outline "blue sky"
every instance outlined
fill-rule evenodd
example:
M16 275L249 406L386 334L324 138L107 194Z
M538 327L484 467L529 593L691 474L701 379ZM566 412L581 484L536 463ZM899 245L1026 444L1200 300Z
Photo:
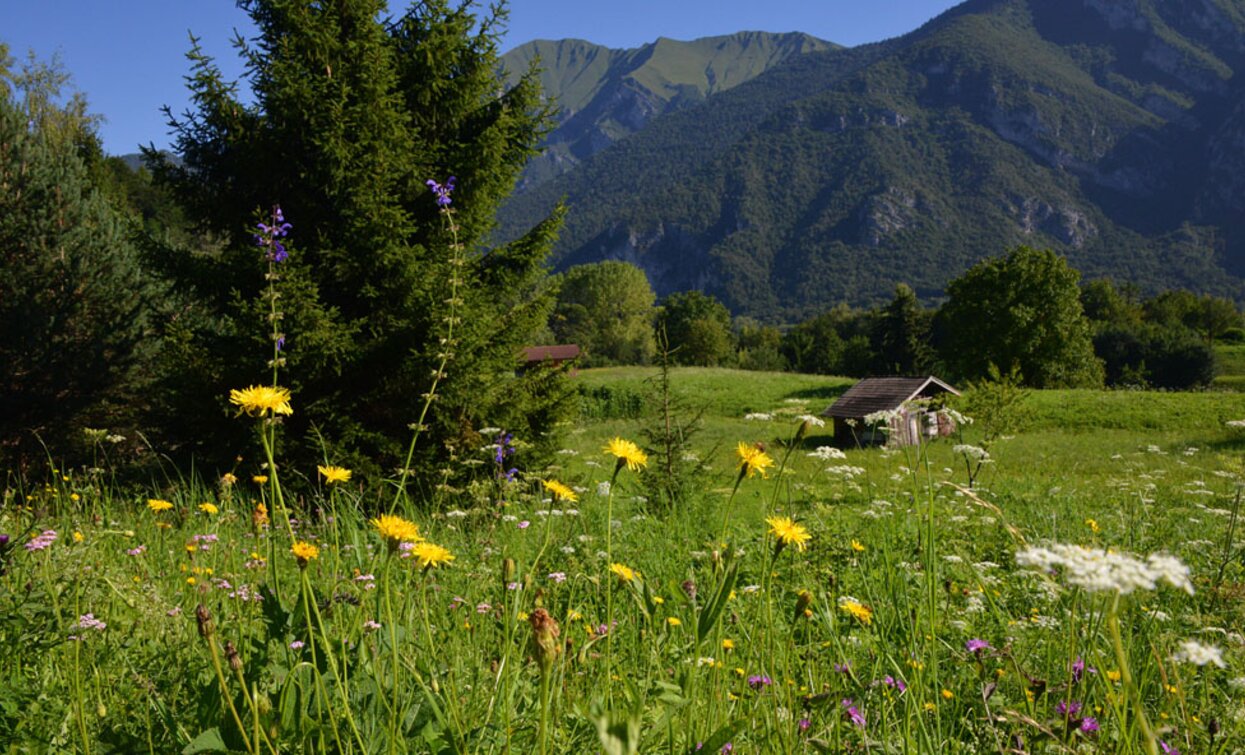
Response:
M106 150L117 155L136 151L140 142L166 146L169 138L160 107L167 104L180 113L187 105L183 78L189 70L184 55L189 46L188 35L192 31L229 77L242 73L229 43L236 29L247 35L251 30L245 15L229 0L0 0L0 39L20 61L29 49L45 60L56 54L73 79L74 86L86 94L91 110L106 118L100 130ZM511 0L509 29L504 49L535 39L580 38L613 47L633 47L661 36L684 40L745 30L802 31L840 44L855 45L903 34L957 3L946 0L770 0L766 2L724 0Z

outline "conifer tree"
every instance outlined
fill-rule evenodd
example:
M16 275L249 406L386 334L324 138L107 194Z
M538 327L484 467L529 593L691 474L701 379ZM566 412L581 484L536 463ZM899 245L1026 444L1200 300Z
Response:
M246 442L224 408L227 390L266 379L275 360L282 382L293 390L295 407L286 436L306 458L319 456L321 438L334 459L363 471L390 471L403 461L410 430L436 377L437 393L418 451L418 469L435 477L433 462L472 452L487 441L476 430L487 425L504 427L527 440L538 440L555 422L568 396L558 380L543 372L514 376L519 351L546 321L552 304L542 264L561 220L560 211L509 245L486 250L496 211L547 127L549 117L533 73L503 92L496 49L505 11L495 7L479 19L468 5L428 0L391 19L382 0L309 3L298 0L250 0L241 4L259 30L255 40L237 40L255 102L249 106L196 44L191 51L193 112L170 119L181 166L148 151L159 179L172 188L200 229L220 237L220 250L209 255L162 249L157 261L184 296L168 319L166 398L179 415L198 419L181 441L217 458ZM267 327L272 303L263 297L267 262L253 241L256 220L279 203L289 224L288 257L275 267L279 328ZM427 182L448 186L454 175L448 215ZM272 338L282 338L274 360Z
M0 49L0 450L4 464L42 456L39 441L46 443L59 458L67 450L64 439L81 435L85 425L114 422L144 334L143 285L135 249L129 240L127 226L90 182L83 161L76 155L81 145L94 140L91 120L77 118L85 104L75 96L65 110L55 109L63 80L53 67L29 66L23 74L7 75L4 50Z

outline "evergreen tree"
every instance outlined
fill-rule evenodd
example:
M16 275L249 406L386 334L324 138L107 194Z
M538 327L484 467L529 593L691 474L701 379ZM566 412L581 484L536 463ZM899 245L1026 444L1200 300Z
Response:
M77 120L79 99L73 99L65 111L53 107L64 79L45 69L52 78L0 76L15 83L12 87L0 85L0 442L0 460L9 463L41 453L36 441L48 442L58 454L66 452L65 438L82 433L86 424L115 426L145 331L142 277L126 224L92 186L78 151L81 144L95 141L90 120Z
M905 284L899 284L896 288L894 300L880 313L876 326L877 356L877 370L879 374L916 375L927 373L932 366L933 356L929 338L932 314L921 307L913 290Z
M321 438L334 460L373 473L402 462L411 426L435 379L436 391L415 467L433 477L439 461L475 451L484 443L476 428L495 424L536 442L551 428L567 394L543 371L514 376L519 353L546 321L553 302L542 264L561 219L560 211L508 246L485 250L495 212L547 127L548 114L531 70L511 89L502 92L497 50L505 10L496 6L477 19L470 4L422 1L392 20L382 0L307 3L300 0L248 0L240 4L259 29L256 40L238 42L255 103L247 106L197 45L191 50L193 113L171 120L180 167L148 149L158 179L172 189L197 227L221 240L212 254L163 249L157 260L183 296L166 320L166 399L179 416L165 428L172 438L216 459L244 443L245 424L232 421L226 408L227 390L268 379L280 367L279 381L293 389L295 410L286 435L305 462L320 455ZM278 202L291 224L287 259L273 265L277 279L264 280L269 263L253 241L254 222ZM426 186L433 179L453 189L442 198ZM263 296L269 282L276 288L276 304Z

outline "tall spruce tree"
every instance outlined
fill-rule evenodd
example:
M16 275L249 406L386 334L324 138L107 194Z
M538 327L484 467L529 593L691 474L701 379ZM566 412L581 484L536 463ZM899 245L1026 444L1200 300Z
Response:
M143 281L127 224L93 186L78 152L86 145L98 147L84 101L75 96L63 108L56 105L65 78L54 68L32 61L21 74L8 72L6 51L0 46L0 441L0 465L21 464L21 459L44 458L38 441L46 442L60 459L69 449L64 441L88 425L117 425L144 332Z
M449 354L417 453L416 469L437 480L441 461L477 450L485 441L476 430L489 424L536 442L555 424L568 393L547 370L515 376L517 354L546 320L553 301L542 264L562 218L559 211L512 244L485 250L495 212L549 124L534 72L504 91L496 52L505 10L497 6L477 18L470 5L428 0L391 19L382 0L307 3L302 0L251 0L240 4L259 29L255 40L237 40L255 102L249 106L196 44L190 53L193 111L170 119L180 166L148 150L159 180L171 187L201 230L220 238L219 250L208 254L165 249L157 261L182 294L167 318L165 399L176 419L165 428L173 440L215 459L231 454L245 442L245 423L233 422L225 404L229 389L272 379L271 361L280 361L280 382L293 390L295 413L287 420L287 454L310 462L324 443L331 458L362 471L387 472L404 461L406 441L445 356ZM278 202L291 225L287 260L274 264L277 280L264 280L269 262L254 242L255 224ZM451 216L441 212L427 180L443 182L456 175ZM274 304L264 294L270 282L278 294ZM280 337L282 350L275 360L272 339ZM279 328L268 324L275 305Z

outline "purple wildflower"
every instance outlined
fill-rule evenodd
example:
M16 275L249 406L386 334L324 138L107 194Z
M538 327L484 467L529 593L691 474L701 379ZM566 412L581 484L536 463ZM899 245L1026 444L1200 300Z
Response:
M901 679L897 679L890 675L888 675L881 680L882 685L895 689L899 692L902 693L906 692L906 683Z
M1087 666L1082 657L1078 656L1073 663L1071 667L1072 677L1073 683L1079 683L1085 673L1096 674L1097 670L1095 668Z
M293 225L285 221L283 213L280 207L276 206L272 214L272 220L270 224L262 223L256 224L259 233L255 235L256 245L268 248L267 255L270 261L278 263L283 262L289 257L284 245L278 240L286 236Z
M492 610L492 606L486 602L480 602L476 607L476 612L479 614L485 614Z
M1164 754L1165 755L1181 755L1178 749L1168 744L1164 741L1160 740L1160 745Z
M295 650L301 649L305 646L305 642L300 640L293 640L289 645L290 649Z
M811 724L810 719L806 718L801 718L798 722L798 726L801 732L806 731L810 728Z
M844 715L847 720L854 725L862 729L866 727L866 722L865 718L851 699L844 699L841 704L844 708Z
M126 551L127 555L136 557L142 555L147 549L146 545L140 545L132 549L129 549Z
M57 533L53 530L48 530L44 531L30 540L25 545L26 550L32 552L43 550L51 546L57 537Z
M967 640L965 647L967 651L975 654L979 654L984 650L992 649L991 645L986 641L978 638Z
M840 664L836 662L833 666L833 670L837 673L841 673L845 674L850 673L850 663L844 663Z
M444 184L440 184L431 179L427 180L426 184L436 196L436 202L438 207L443 208L448 208L451 203L450 193L454 190L456 180L454 176L450 176Z
M1070 718L1077 717L1082 709L1082 703L1078 701L1069 701L1065 700L1058 703L1056 707L1056 714L1062 718Z
M1087 717L1082 720L1079 728L1082 732L1089 733L1093 733L1099 731L1100 726L1094 717Z
M772 684L772 680L770 677L763 675L753 675L748 677L747 682L748 686L754 690L761 689Z
M566 572L553 572L548 574L548 578L559 584L565 582L567 578Z
M6 548L10 540L10 536L7 534L0 534L0 550Z
M87 613L80 617L78 624L75 628L82 630L89 630L102 631L107 627L106 623L95 618L92 613Z
M527 529L530 525L530 521L524 520L517 523L517 527L520 529Z
M727 741L722 747L719 752L722 755L728 755L734 751L733 743Z

